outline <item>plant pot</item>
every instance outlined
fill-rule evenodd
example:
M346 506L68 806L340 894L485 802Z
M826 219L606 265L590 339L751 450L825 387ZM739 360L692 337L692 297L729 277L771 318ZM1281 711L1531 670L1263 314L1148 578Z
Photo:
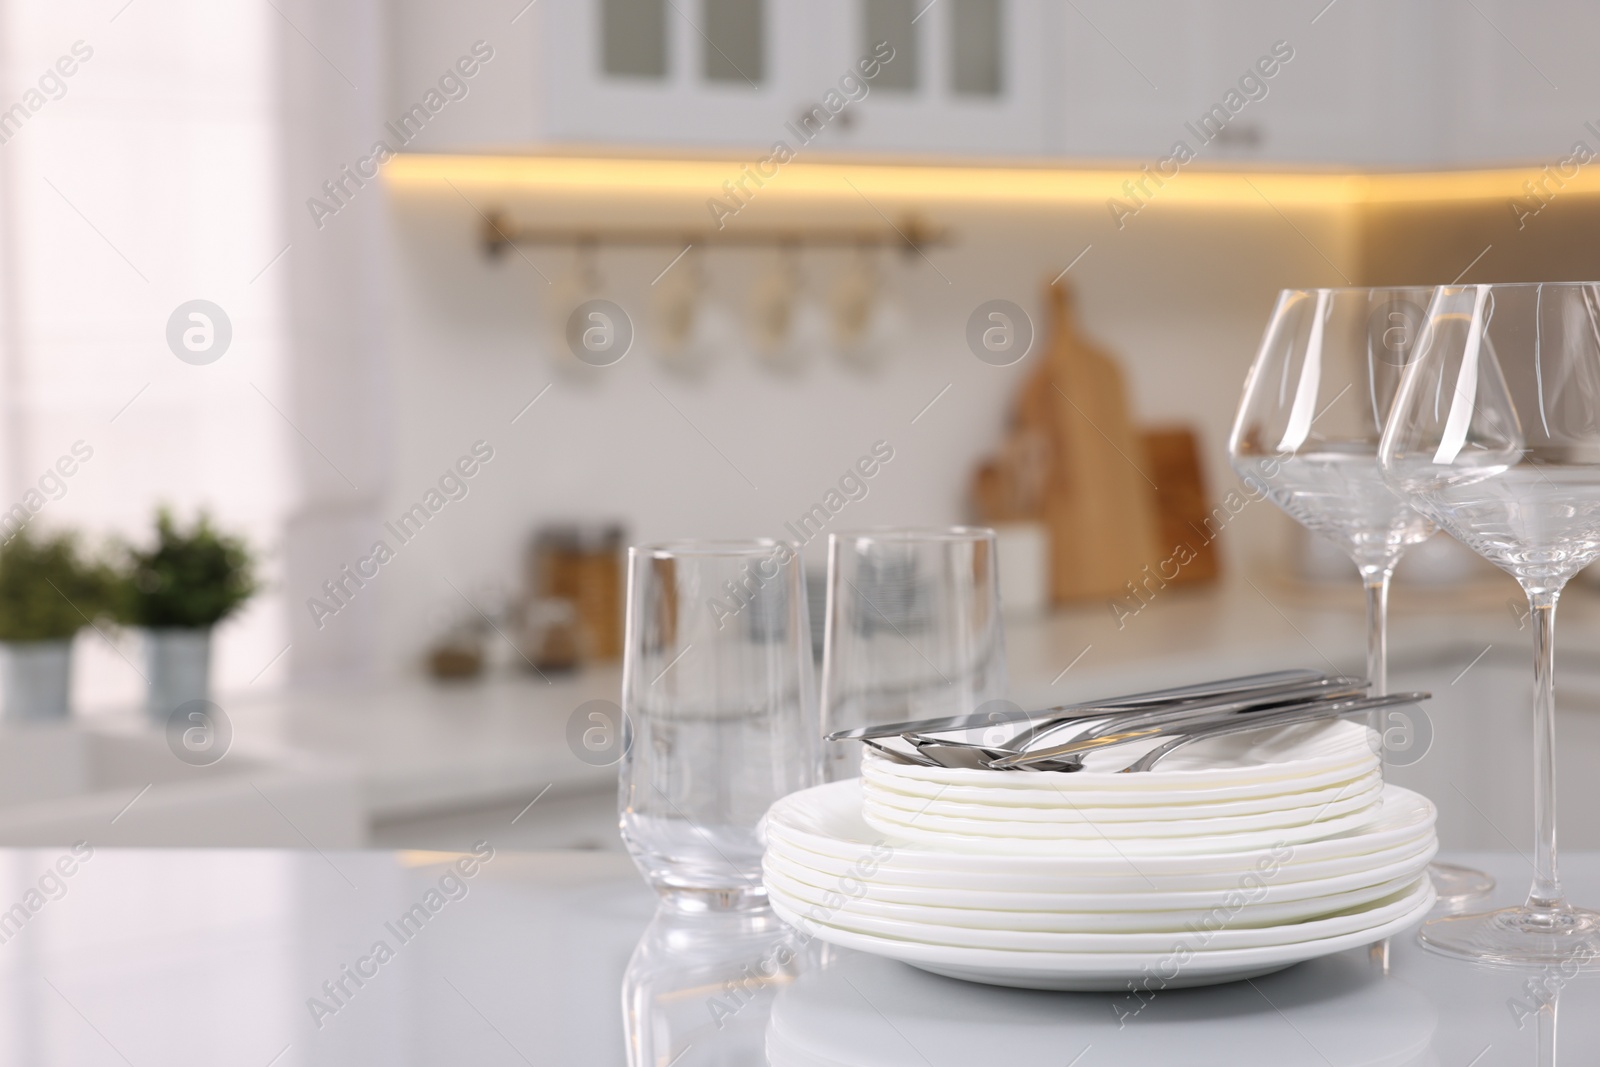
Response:
M45 721L65 719L70 712L71 639L21 642L4 642L4 717L12 721Z
M149 686L147 709L149 717L163 724L175 709L186 703L208 698L212 631L210 627L195 629L155 629L145 631L147 669Z

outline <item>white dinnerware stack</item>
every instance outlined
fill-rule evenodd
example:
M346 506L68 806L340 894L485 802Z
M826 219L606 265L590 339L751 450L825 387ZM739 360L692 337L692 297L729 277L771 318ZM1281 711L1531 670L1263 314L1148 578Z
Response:
M1012 772L908 766L868 753L861 776L783 797L767 814L763 879L772 905L783 918L829 942L895 958L934 972L994 984L1056 989L1166 988L1234 980L1381 939L1417 921L1435 901L1425 867L1437 849L1434 805L1413 792L1383 782L1365 725L1329 722L1196 742L1145 773L1117 773L1139 754L1135 746L1092 754L1079 772Z

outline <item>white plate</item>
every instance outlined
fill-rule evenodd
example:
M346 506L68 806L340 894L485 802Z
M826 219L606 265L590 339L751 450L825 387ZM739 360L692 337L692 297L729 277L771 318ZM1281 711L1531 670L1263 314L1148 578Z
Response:
M845 947L899 960L938 974L988 984L1036 989L1099 991L1125 991L1130 981L1150 981L1150 988L1174 988L1222 983L1262 975L1311 959L1382 940L1418 923L1435 902L1431 883L1423 877L1414 893L1398 903L1392 916L1368 928L1319 939L1265 947L1209 950L1173 942L1162 952L1032 952L930 944L862 934L806 920L778 900L772 901L775 912L789 924L814 931L820 939Z
M1369 780L1350 783L1342 796L1337 794L1319 803L1299 805L1292 794L1281 798L1283 805L1275 810L1233 815L1216 815L1204 809L1183 812L1168 806L1148 812L1144 809L1080 809L1064 805L1053 809L1025 808L1034 818L1018 819L1011 816L1025 809L963 804L966 814L950 810L950 806L912 800L908 805L865 785L862 811L869 824L903 824L928 831L985 836L1053 839L1068 838L1124 838L1217 836L1283 827L1301 826L1365 810L1377 801L1384 782L1375 774Z
M887 920L932 927L955 927L976 931L1006 931L1063 934L1174 934L1209 923L1214 926L1225 921L1230 931L1307 922L1354 908L1364 908L1413 886L1425 865L1417 864L1397 877L1379 883L1315 897L1277 902L1243 902L1259 900L1256 894L1235 898L1235 906L1152 911L1086 910L1014 910L918 905L883 901L869 897L843 897L831 888L819 887L787 873L769 855L763 869L763 883L801 908L819 907L840 918L836 925L865 930L848 919Z
M984 854L914 846L903 836L884 834L868 826L861 814L861 780L851 779L802 790L780 799L770 808L764 822L768 836L858 865L869 860L875 849L889 858L873 864L998 876L1082 877L1091 875L1136 876L1154 888L1182 888L1159 880L1166 876L1245 871L1284 859L1272 853L1276 840L1261 848L1218 855L1143 855L1136 857L1116 853L1032 854ZM1291 864L1351 857L1359 868L1360 857L1430 834L1436 813L1432 802L1409 790L1389 784L1368 825L1357 832L1291 846Z
M1141 887L1122 889L1068 882L1058 891L1021 891L1013 889L966 889L937 884L910 886L885 882L882 870L870 877L852 876L846 867L822 871L811 865L814 855L774 846L765 853L764 867L822 891L887 905L907 905L953 912L964 909L1010 913L1068 912L1124 915L1130 918L1175 913L1187 914L1226 906L1241 887L1240 874L1228 874L1215 887L1160 892ZM1251 886L1256 905L1277 905L1311 901L1400 879L1411 880L1435 855L1437 848L1430 840L1391 863L1363 871L1289 882L1300 873L1286 864L1269 877L1263 874L1261 888Z
M1198 942L1211 951L1275 946L1342 935L1371 927L1405 911L1419 884L1428 880L1418 876L1376 901L1334 913L1323 913L1304 921L1240 929L1228 921L1231 913L1219 908L1210 924L1197 931L1161 931L1061 932L970 927L873 917L843 909L831 910L790 895L769 882L769 896L794 912L835 928L871 935L939 945L1034 952L1091 953L1160 952L1169 950L1180 940Z
M902 850L874 864L869 883L874 891L895 890L914 893L928 890L1044 894L1121 894L1130 898L1187 897L1236 889L1245 868L1163 874L1142 863L1138 870L1127 864L1117 874L1073 870L1058 861L1056 868L1042 874L1036 865L1029 873L1018 870L979 871L915 866ZM1360 855L1301 861L1297 853L1282 864L1282 890L1293 884L1317 885L1342 877L1355 877L1435 851L1438 846L1430 827L1425 826L1413 836L1395 844ZM849 860L815 851L775 833L768 836L768 849L833 880L862 877L864 848Z
M1320 772L1237 785L1209 784L1203 789L1128 788L1127 782L1139 786L1140 775L1090 775L1088 771L1066 774L1048 772L995 774L988 771L959 771L960 780L932 781L919 776L924 772L936 772L933 768L905 767L876 756L862 762L863 777L877 787L909 797L1002 807L1055 805L1064 790L1080 805L1107 807L1161 806L1244 801L1262 798L1275 805L1284 793L1302 793L1339 788L1348 782L1380 771L1378 761L1367 754ZM1103 781L1120 788L1098 788Z
M1151 803L1148 795L1138 794L1130 796L1079 791L1058 793L1055 797L1028 794L1015 798L1015 790L984 790L971 787L938 787L919 792L902 791L900 782L884 783L871 776L864 778L864 800L913 811L965 818L1055 822L1089 816L1097 819L1131 821L1155 821L1193 816L1219 818L1275 812L1301 807L1313 807L1351 797L1382 782L1377 769L1352 777L1341 776L1324 787L1287 790L1275 786L1275 792L1230 799L1198 794L1187 797L1184 803ZM994 793L1007 794L1005 803L991 802Z
M1196 833L1184 834L1184 823L1163 824L1168 836L1116 836L1097 826L1057 827L1054 834L1042 835L1035 828L1031 837L1003 836L991 832L986 824L963 824L958 832L951 820L929 821L862 807L862 818L880 832L944 851L983 855L1065 857L1096 855L1124 857L1142 864L1145 857L1168 857L1182 855L1215 855L1295 845L1361 829L1379 818L1379 803L1373 802L1355 811L1323 817L1304 824L1222 834L1203 832L1210 828L1199 824Z
M1306 724L1258 733L1228 735L1196 742L1174 753L1149 773L1115 774L1159 742L1133 743L1086 755L1083 770L1075 773L1027 772L996 773L990 770L937 768L899 764L866 750L862 763L863 774L878 775L906 782L996 790L1030 790L1045 795L1063 790L1105 791L1121 795L1153 793L1171 796L1171 802L1183 802L1184 795L1226 787L1276 785L1293 791L1307 777L1350 767L1349 778L1377 767L1369 727L1357 722L1337 721Z

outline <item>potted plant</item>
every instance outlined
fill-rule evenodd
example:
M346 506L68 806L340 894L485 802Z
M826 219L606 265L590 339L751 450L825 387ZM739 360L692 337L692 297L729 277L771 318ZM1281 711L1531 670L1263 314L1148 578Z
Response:
M11 719L42 720L66 718L70 704L71 650L73 636L109 606L112 581L107 566L84 557L75 535L67 532L36 538L23 528L0 548L0 641L5 651L4 694L5 716Z
M243 539L218 532L203 511L188 530L180 529L167 508L157 511L154 546L147 548L130 548L117 606L119 621L145 630L149 691L147 707L151 716L162 721L178 706L208 697L212 633L214 626L244 604L257 589L252 553Z

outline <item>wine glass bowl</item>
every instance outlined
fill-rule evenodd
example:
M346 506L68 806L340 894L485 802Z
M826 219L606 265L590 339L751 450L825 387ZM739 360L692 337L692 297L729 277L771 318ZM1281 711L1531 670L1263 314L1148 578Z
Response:
M1239 477L1301 524L1335 544L1353 561L1364 582L1367 613L1367 676L1376 695L1387 692L1387 600L1392 572L1408 548L1430 538L1437 526L1388 485L1377 459L1391 404L1424 337L1432 288L1393 287L1287 290L1281 293L1250 371L1230 439L1229 456ZM1435 863L1428 868L1440 901L1454 907L1488 894L1495 882L1481 871ZM1378 748L1382 724L1376 713L1371 721L1374 748Z
M1561 590L1574 573L1600 557L1600 282L1441 286L1433 298L1415 356L1406 369L1379 449L1387 484L1446 531L1517 579L1528 596L1534 628L1535 843L1533 884L1526 904L1487 913L1449 916L1426 923L1420 938L1437 951L1481 961L1515 964L1587 964L1597 959L1600 914L1568 905L1560 887L1556 848L1553 652L1555 609Z
M1281 294L1247 382L1230 443L1230 456L1240 477L1256 485L1297 522L1337 543L1365 574L1391 570L1407 548L1432 536L1435 526L1388 489L1374 461L1386 414L1418 336L1431 289L1409 288L1288 290Z

